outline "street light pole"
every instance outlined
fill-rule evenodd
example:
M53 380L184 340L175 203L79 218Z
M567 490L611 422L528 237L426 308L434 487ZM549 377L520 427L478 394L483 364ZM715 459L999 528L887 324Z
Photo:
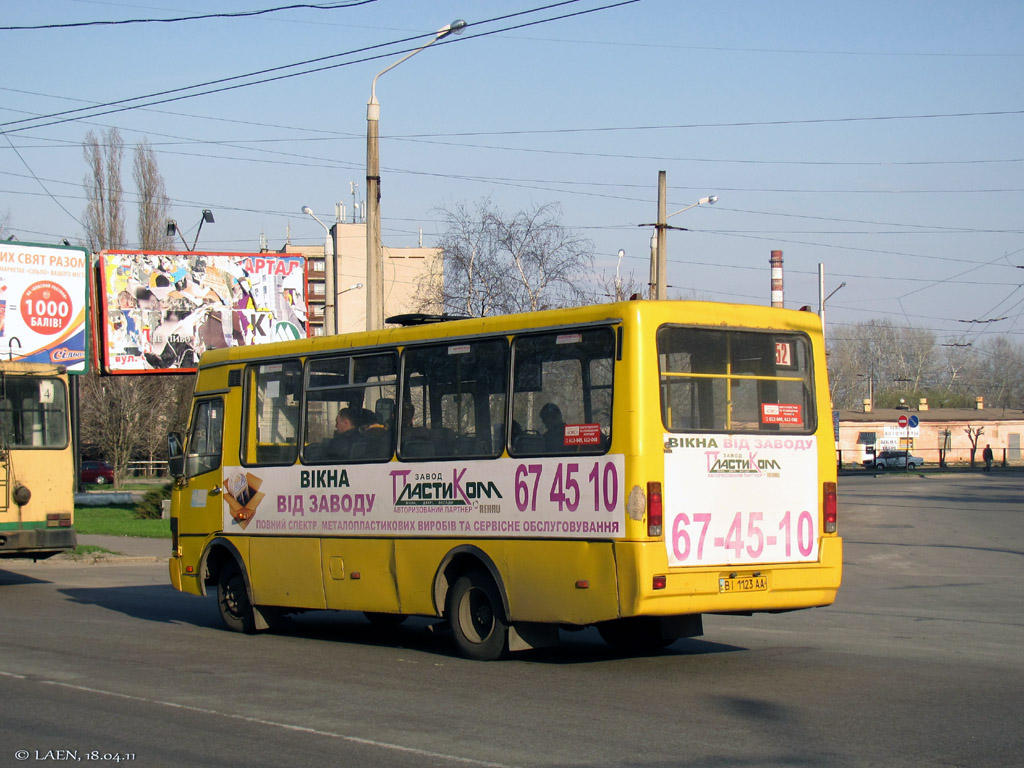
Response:
M302 212L311 217L324 228L326 234L325 245L325 261L330 258L330 263L325 271L325 304L324 323L325 331L333 335L339 334L339 327L336 309L337 261L337 242L331 231L315 214L309 206L303 206Z
M438 30L434 39L385 68L374 77L371 87L371 96L367 106L366 223L367 229L366 322L367 330L380 330L383 326L383 283L380 206L379 127L380 108L375 92L377 80L387 72L426 48L451 34L460 34L468 24L462 20L456 20Z
M657 237L656 252L657 265L656 272L655 299L660 300L666 299L667 293L667 231L666 201L667 193L667 176L665 171L659 171L658 188L658 216L656 228Z
M653 224L642 224L638 226L653 226L654 230L651 240L650 297L654 299L663 300L667 297L667 230L674 229L686 231L685 227L675 227L668 225L667 219L700 205L713 205L718 201L718 197L714 195L704 197L692 204L666 215L667 180L665 171L659 171L658 210L658 221Z
M615 281L615 302L622 301L621 280L620 274L621 262L625 255L625 251L621 248L617 254L616 278Z
M819 316L822 326L822 337L824 342L825 336L825 310L826 302L841 289L848 284L844 281L830 293L826 297L825 289L824 265L820 262L818 266L819 284L819 296L820 300L819 307Z

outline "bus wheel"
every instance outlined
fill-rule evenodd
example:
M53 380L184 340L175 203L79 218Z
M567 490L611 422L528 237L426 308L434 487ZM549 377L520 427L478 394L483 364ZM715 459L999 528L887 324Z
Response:
M238 566L234 564L225 566L221 571L218 581L218 605L221 617L227 628L233 631L250 634L255 632L255 620L252 605L249 599L244 578Z
M374 626L383 629L396 627L405 622L408 616L403 614L398 614L375 612L364 612L364 617Z
M598 623L597 629L605 643L618 653L650 653L660 650L674 642L675 638L663 638L660 623L657 619L650 617L633 617Z
M472 571L457 578L449 593L447 613L458 651L466 658L483 661L496 660L506 657L509 651L509 627L504 617L502 604L496 587L489 575L481 571Z

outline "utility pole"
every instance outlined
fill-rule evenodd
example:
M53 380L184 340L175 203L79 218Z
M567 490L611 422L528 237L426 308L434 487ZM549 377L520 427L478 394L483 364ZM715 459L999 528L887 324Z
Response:
M648 223L638 225L643 227L650 226L655 229L651 239L651 257L649 287L650 299L661 300L667 299L667 230L672 229L687 231L685 227L675 227L668 224L666 219L701 205L714 205L719 198L713 195L705 197L666 216L667 200L667 177L665 171L659 171L658 200L658 215L657 222L653 224Z
M667 219L666 215L667 205L667 176L665 171L659 171L658 188L658 216L656 228L657 236L657 268L656 299L664 301L667 297Z
M379 120L379 105L374 97L367 108L367 153L366 192L367 210L366 231L367 235L366 312L366 330L380 330L383 326L383 281L380 239L381 226L380 217Z

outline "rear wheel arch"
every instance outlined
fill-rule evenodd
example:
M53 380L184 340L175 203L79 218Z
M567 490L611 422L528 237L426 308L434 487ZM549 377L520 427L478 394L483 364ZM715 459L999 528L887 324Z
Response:
M456 580L461 576L474 571L485 571L490 575L501 601L505 620L511 620L511 612L502 574L489 555L478 547L471 545L463 545L450 550L442 560L435 574L433 594L435 612L438 617L444 616L448 602L448 595Z

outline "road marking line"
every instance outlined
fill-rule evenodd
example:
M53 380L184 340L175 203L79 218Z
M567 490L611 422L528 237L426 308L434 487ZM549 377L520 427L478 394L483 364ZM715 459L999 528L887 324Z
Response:
M254 717L229 713L167 701L158 700L63 682L48 680L39 680L44 684L91 693L146 703L203 714L214 715L231 719L298 732L338 739L357 744L406 753L419 756L486 768L514 768L506 764L456 756L374 740ZM26 679L21 676L0 672L4 675Z

